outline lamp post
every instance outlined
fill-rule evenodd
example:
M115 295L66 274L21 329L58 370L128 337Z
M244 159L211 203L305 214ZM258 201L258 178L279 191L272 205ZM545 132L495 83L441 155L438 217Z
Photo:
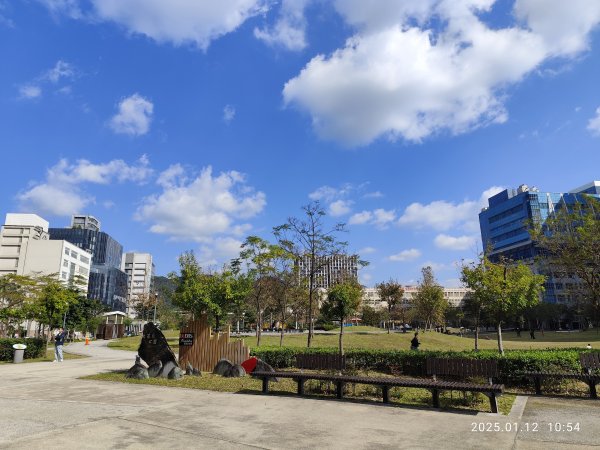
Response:
M156 323L156 313L158 298L158 293L156 292L154 292L154 308L153 319L153 323L157 324Z

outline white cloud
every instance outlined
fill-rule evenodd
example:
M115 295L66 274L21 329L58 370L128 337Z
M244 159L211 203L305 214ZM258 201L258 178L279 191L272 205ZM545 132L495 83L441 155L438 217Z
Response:
M384 197L384 194L379 191L373 191L375 192L370 192L363 195L363 198L371 198L375 199Z
M241 250L242 241L231 237L224 237L220 238L216 238L211 244L205 244L200 246L200 251L198 255L198 263L205 268L208 267L213 267L218 268L223 264L228 262L232 259L238 257Z
M20 87L19 90L19 97L23 99L32 99L40 97L42 93L42 91L41 87L37 85L33 85L29 84L30 85L25 85Z
M344 200L338 200L333 202L329 206L329 214L334 217L342 216L348 214L351 210L352 201Z
M60 216L67 216L81 212L87 206L95 202L94 198L88 194L81 188L81 184L96 184L105 185L117 182L128 182L143 183L153 174L147 158L144 154L135 165L129 165L121 160L114 160L101 164L95 164L83 159L71 164L65 159L60 160L56 165L48 169L45 182L35 183L27 190L17 195L21 210ZM103 202L106 208L111 207L115 204L111 200Z
M225 1L173 0L90 0L91 10L84 12L82 6L84 2L76 0L41 0L53 14L64 14L76 19L87 19L91 22L108 21L114 22L124 27L129 33L145 35L160 43L167 42L176 45L192 44L201 49L206 50L212 41L235 30L249 18L265 11L270 2L266 0L229 0Z
M306 24L306 20L304 16L304 9L310 0L283 0L278 19L273 27L260 29L255 27L254 32L255 37L273 46L281 46L289 50L302 50L307 46L305 34Z
M52 69L49 69L42 77L52 83L56 84L64 78L69 79L73 78L75 74L75 69L73 65L65 61L59 60Z
M413 248L414 249L409 249L401 251L400 253L389 256L388 259L391 261L403 262L415 260L421 256L421 251Z
M236 113L236 108L230 105L226 105L223 110L223 119L227 124L231 122L235 117Z
M401 139L418 142L427 137L442 132L460 134L488 124L506 122L508 114L504 104L506 88L519 82L546 61L556 57L570 58L586 49L590 31L600 20L600 2L577 0L575 4L561 0L551 0L551 8L545 0L517 0L515 5L516 22L504 28L489 27L481 17L493 9L495 0L393 0L378 5L360 0L339 0L334 4L346 21L357 29L356 34L347 40L345 46L328 55L316 55L298 75L287 82L282 90L286 105L296 105L311 115L314 128L322 138L335 140L350 146L365 145L382 136L392 140Z
M204 168L197 177L187 176L180 166L176 165L169 168L159 176L158 182L163 192L145 198L136 213L136 219L150 223L150 232L169 235L173 239L193 241L209 244L217 237L229 237L243 234L249 230L250 224L242 222L255 216L263 210L266 203L266 197L264 193L256 191L247 184L243 175L235 171L225 172L213 177L211 166Z
M365 247L361 249L360 249L358 253L359 255L370 254L375 253L377 250L375 248L371 247Z
M110 119L110 126L114 132L127 135L137 136L146 134L149 130L154 108L153 103L136 93L124 99L119 103L117 114Z
M349 220L349 225L371 224L381 229L385 228L396 219L395 211L391 210L387 210L379 208L372 211L365 210L359 213L352 215Z
M435 245L439 248L451 250L467 250L473 248L476 244L478 240L477 236L471 235L467 235L455 237L444 234L440 234L435 237L434 241Z
M431 267L434 272L445 271L453 268L452 265L447 264L443 263L438 263L431 261L427 261L421 264L421 268L427 267Z
M483 206L487 206L487 199L504 189L504 188L494 186L484 191L477 201L471 200L467 200L457 203L441 200L432 202L428 204L424 204L416 202L409 205L399 219L397 223L401 225L411 226L417 228L432 228L439 231L444 231L458 227L471 232L477 232L479 228L478 221L478 213Z
M347 183L338 188L325 185L320 187L308 195L311 200L322 200L329 203L335 200L341 198L346 197L355 189L351 184Z
M588 123L587 128L591 133L592 135L596 136L600 136L600 107L596 109L596 116L590 119Z

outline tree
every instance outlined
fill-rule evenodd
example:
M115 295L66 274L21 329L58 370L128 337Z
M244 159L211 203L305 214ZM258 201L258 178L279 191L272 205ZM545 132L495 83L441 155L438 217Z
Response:
M387 322L388 320L388 335L390 332L393 310L399 305L401 306L404 293L403 287L396 281L390 279L388 282L383 282L375 285L381 300L386 303L388 311Z
M562 203L558 205L553 214L548 217L544 223L536 222L532 224L531 236L540 252L538 262L545 271L563 277L575 275L582 288L582 294L592 311L596 325L600 325L600 201L585 195L582 201L572 206Z
M362 324L370 326L380 326L381 322L385 319L385 312L380 310L376 310L368 305L364 305L362 309Z
M449 305L445 299L443 289L436 281L431 267L427 266L422 268L422 278L418 286L417 291L413 299L413 303L415 308L415 314L417 318L425 323L425 329L432 328L433 324L440 324L444 323L444 314Z
M7 336L10 329L26 318L28 313L28 307L30 304L33 296L38 289L36 281L32 277L8 274L0 277L0 336Z
M344 320L355 313L358 309L362 300L363 288L359 283L353 280L345 280L334 285L328 290L327 297L322 306L322 311L324 315L340 321L339 350L341 356L344 356L343 341Z
M314 332L313 321L318 284L318 274L329 264L331 256L343 254L348 244L337 239L337 234L345 231L345 223L337 223L328 229L324 223L325 211L317 200L302 207L304 214L303 218L290 217L285 224L275 227L274 234L278 241L279 246L295 257L298 263L304 259L308 259L308 272L306 276L309 299L308 304L308 323L309 329L307 345L310 348Z
M94 333L100 323L101 319L99 318L100 314L106 312L108 308L104 304L97 300L87 298L86 294L79 291L76 291L72 294L78 297L76 302L69 303L66 315L66 325L68 329L78 330L84 332Z
M504 260L497 264L491 261L483 254L478 263L473 263L462 268L463 280L467 286L473 291L472 295L480 304L480 308L485 309L496 323L498 346L499 353L504 354L502 335L502 324L507 318L521 313L539 302L539 298L543 290L544 276L533 274L530 267L520 262L516 263Z

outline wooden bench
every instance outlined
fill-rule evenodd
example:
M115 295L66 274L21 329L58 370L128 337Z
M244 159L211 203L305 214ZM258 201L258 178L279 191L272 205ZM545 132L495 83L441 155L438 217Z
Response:
M315 370L346 370L346 355L342 356L338 354L298 354L296 357L296 368L300 369Z
M600 352L592 352L588 353L581 353L579 356L581 365L583 369L583 373L570 373L566 372L562 373L546 372L524 372L520 375L533 379L536 395L542 395L542 380L550 378L557 379L573 379L582 381L588 384L591 398L598 398L596 386L600 381Z
M418 388L430 390L432 394L433 406L439 408L439 393L443 391L460 391L481 392L488 396L492 412L498 413L497 397L503 393L504 387L500 384L482 384L458 381L440 381L436 379L401 378L369 377L296 372L260 372L254 371L251 376L262 379L262 393L269 393L269 384L272 378L290 378L297 382L297 392L300 396L305 394L304 384L308 380L313 380L333 382L336 386L336 397L339 399L343 398L344 385L349 383L373 385L380 387L382 391L383 403L389 403L389 388L394 387L401 387ZM436 362L431 367L437 369L435 375L442 374L437 368L444 363ZM476 376L481 374L474 369L469 369L469 376ZM445 367L454 367L450 361ZM462 363L459 367L464 367L468 364ZM451 373L460 376L460 374ZM450 372L449 368L446 372Z

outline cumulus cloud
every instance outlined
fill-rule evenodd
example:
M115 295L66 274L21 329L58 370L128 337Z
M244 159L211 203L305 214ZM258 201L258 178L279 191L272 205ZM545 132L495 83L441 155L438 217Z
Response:
M437 247L442 249L453 250L466 250L474 248L478 239L475 235L467 235L455 237L444 234L440 234L435 237L434 242Z
M229 105L226 105L223 110L223 120L228 124L234 119L236 114L236 110L233 106Z
M42 90L40 86L36 85L26 85L19 87L19 97L23 99L32 99L40 97L42 93Z
M174 45L192 44L205 51L212 41L235 30L248 19L266 10L270 2L266 0L238 0L216 1L180 0L89 0L89 4L79 0L40 0L53 14L64 14L75 19L87 19L91 21L110 21L122 26L130 33L144 35L160 43L170 43Z
M306 24L306 20L304 16L304 9L310 0L283 0L280 10L278 18L274 26L265 28L255 28L254 33L255 37L272 46L281 46L289 50L302 50L307 46L305 34Z
M506 88L519 82L546 61L556 57L571 58L587 48L590 32L600 21L600 3L581 0L566 2L559 0L517 0L513 4L515 17L513 23L505 27L490 27L483 18L497 3L493 0L393 0L376 5L360 0L336 0L335 6L345 20L357 30L344 46L327 55L316 55L298 75L284 84L283 95L286 104L297 106L311 115L314 128L322 138L335 140L350 146L365 145L382 136L392 140L401 139L418 142L436 133L447 132L458 134L492 123L506 122L508 114L504 104Z
M389 224L395 220L396 216L395 211L391 210L387 210L379 208L372 211L365 210L361 212L355 214L350 217L349 222L350 225L354 225L369 224L373 225L381 229L386 228Z
M67 159L62 159L54 166L48 169L45 181L40 183L33 183L31 187L17 195L21 210L59 216L68 216L81 212L88 205L94 203L95 199L83 190L82 185L91 184L106 185L112 183L132 182L137 183L144 183L152 174L148 158L144 154L135 164L130 165L121 160L113 160L106 163L96 164L84 159L71 164Z
M494 186L484 191L478 200L466 200L462 202L453 202L442 200L434 201L428 204L424 204L416 202L409 205L396 223L400 225L411 226L417 228L430 228L440 231L444 231L458 227L467 231L476 232L478 229L478 213L483 206L487 206L487 199L505 189L503 188Z
M200 245L200 251L197 258L200 265L204 267L212 267L219 268L219 266L239 256L241 249L242 241L232 237L219 237L209 244Z
M399 253L390 256L387 258L391 261L400 262L405 262L415 260L421 256L421 251L413 248L411 249L404 250Z
M136 93L124 99L118 104L118 112L110 120L110 126L115 133L126 134L133 136L138 136L146 134L149 130L153 114L154 107L152 102Z
M587 128L594 136L600 136L600 107L596 109L596 116L590 119L588 123Z
M266 197L263 192L257 191L247 184L244 174L234 171L225 172L213 177L212 167L205 167L198 176L189 176L180 165L174 165L158 176L158 183L162 188L162 192L145 198L136 213L136 219L150 223L150 232L166 235L173 239L191 241L210 244L218 237L238 237L246 233L252 227L245 221L260 213L266 205Z
M44 86L45 87L58 84L62 81L74 79L76 73L76 69L72 64L62 60L58 60L52 68L45 71L31 81L19 87L19 98L24 99L32 99L40 97L42 94ZM62 93L70 92L70 86L62 86L57 91Z
M329 214L334 217L342 216L348 214L351 210L351 206L353 202L348 200L337 200L329 204Z

